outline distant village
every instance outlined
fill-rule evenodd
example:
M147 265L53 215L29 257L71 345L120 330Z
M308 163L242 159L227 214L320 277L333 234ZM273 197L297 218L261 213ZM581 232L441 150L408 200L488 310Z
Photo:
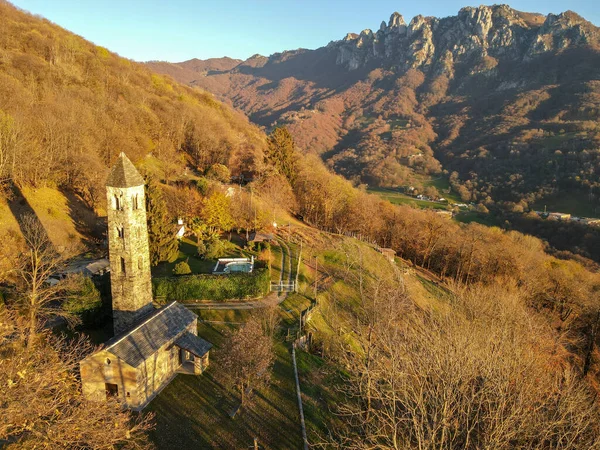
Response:
M558 221L564 221L575 222L583 225L592 226L600 226L600 218L592 218L575 216L569 213L559 212L533 211L537 216L543 219ZM475 206L475 203L458 203L448 202L447 198L430 196L422 194L416 194L417 191L415 187L410 186L405 188L405 193L410 196L418 200L435 203L445 203L452 207L463 209L469 209ZM443 216L453 217L454 213L452 211L442 210L436 210L435 212Z
M565 221L575 222L586 225L591 226L600 226L600 218L590 218L573 216L568 213L556 212L534 211L539 217L550 220Z

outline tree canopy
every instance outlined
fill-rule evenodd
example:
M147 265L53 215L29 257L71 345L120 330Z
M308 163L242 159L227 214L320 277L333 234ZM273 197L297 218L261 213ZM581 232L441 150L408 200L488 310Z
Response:
M177 257L179 244L173 228L173 221L169 216L160 188L152 179L146 186L146 198L148 229L151 265L156 265L162 261L174 261Z
M297 173L295 147L294 139L286 127L277 127L268 135L267 148L265 151L265 161L273 166L293 184L295 180Z

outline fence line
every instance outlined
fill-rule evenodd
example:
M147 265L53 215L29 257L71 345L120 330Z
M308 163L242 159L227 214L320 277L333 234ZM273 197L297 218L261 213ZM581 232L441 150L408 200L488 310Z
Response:
M297 396L300 418L302 434L303 442L303 450L308 450L309 449L307 436L304 415L301 394L300 386L295 353L295 349L296 348L292 347L292 354L293 364L296 386Z
M296 272L295 283L295 287L294 292L297 292L298 290L298 283L300 270L300 266L302 261L302 251L303 247L302 246L302 241L300 244L300 250L298 256L298 260Z

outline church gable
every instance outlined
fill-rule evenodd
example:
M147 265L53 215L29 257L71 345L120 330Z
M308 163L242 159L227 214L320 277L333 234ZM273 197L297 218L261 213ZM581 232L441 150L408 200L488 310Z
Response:
M105 350L101 350L91 355L90 355L80 362L80 372L83 383L82 388L85 397L100 400L111 395L118 397L131 397L131 392L136 393L137 389L137 381L138 375L136 369L109 351Z

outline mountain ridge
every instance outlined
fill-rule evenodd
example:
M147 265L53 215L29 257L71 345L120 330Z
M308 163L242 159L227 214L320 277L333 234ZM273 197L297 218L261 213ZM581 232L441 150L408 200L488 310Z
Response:
M598 78L600 67L600 29L572 11L545 15L521 12L504 5L461 8L457 15L444 18L416 16L408 23L396 12L377 31L363 30L314 50L299 49L250 58L225 72L205 76L187 84L205 89L245 112L255 123L265 126L288 125L303 151L319 153L338 172L358 182L391 186L411 184L420 177L445 171L458 173L456 186L466 199L490 204L496 201L507 202L510 208L520 202L530 203L561 188L595 195L600 192L595 168L599 160L596 150L600 134L595 124L600 108Z

